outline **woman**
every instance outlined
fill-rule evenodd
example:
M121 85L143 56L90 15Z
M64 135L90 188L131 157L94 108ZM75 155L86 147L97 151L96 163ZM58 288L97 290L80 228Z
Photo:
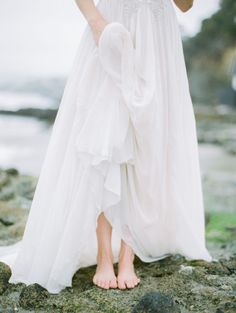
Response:
M94 284L104 289L115 288L123 289L136 287L140 281L135 272L133 262L135 253L143 262L151 262L179 252L188 259L213 260L205 246L205 225L195 121L188 83L180 34L172 0L100 0L97 6L90 0L75 0L88 22L87 27L82 37L72 70L65 89L55 122L35 193L22 241L2 253L2 260L9 264L12 270L11 283L23 282L29 284L36 282L52 293L57 293L67 286L71 286L73 274L81 267L98 264L93 279ZM192 0L174 0L175 4L184 12L192 6ZM114 262L118 262L118 272L116 277L113 266Z

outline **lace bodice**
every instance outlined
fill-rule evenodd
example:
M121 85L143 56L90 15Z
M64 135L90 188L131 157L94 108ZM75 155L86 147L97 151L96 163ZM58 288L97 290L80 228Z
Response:
M120 0L123 2L124 10L124 15L125 19L129 19L132 14L137 12L137 10L143 6L148 6L151 10L156 18L158 18L165 8L167 7L168 3L169 0Z

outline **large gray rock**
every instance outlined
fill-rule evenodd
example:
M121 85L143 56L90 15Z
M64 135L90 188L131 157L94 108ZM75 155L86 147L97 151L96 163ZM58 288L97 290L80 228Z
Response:
M19 305L24 308L27 309L31 309L40 308L44 307L44 303L45 301L48 297L48 293L46 289L37 284L33 284L22 288L19 298Z
M5 263L1 262L0 263L0 295L4 293L8 286L8 281L11 275L11 271L9 267Z
M168 295L158 292L152 292L145 294L134 308L133 307L132 313L177 313L181 312L179 306L175 303L170 295Z

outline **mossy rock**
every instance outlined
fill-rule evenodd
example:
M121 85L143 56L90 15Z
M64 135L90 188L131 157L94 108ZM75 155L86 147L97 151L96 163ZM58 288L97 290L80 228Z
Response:
M45 306L45 300L48 298L49 294L47 290L38 284L33 284L23 288L20 294L19 299L19 303L22 308L29 309L41 308Z
M0 262L0 295L4 293L8 286L8 281L11 275L11 271L9 267L9 266L2 262Z

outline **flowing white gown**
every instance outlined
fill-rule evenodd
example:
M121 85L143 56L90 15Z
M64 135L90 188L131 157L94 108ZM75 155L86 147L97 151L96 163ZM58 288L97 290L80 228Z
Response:
M96 264L97 242L96 235L97 217L102 211L113 226L112 243L115 263L117 260L121 238L132 247L136 255L145 262L151 262L178 253L189 259L203 259L210 262L212 258L205 246L205 228L204 211L195 120L188 82L179 26L172 0L100 0L97 6L108 22L102 33L97 47L88 24L81 39L71 72L69 76L54 124L22 240L15 244L0 249L0 259L11 267L12 273L9 283L22 282L26 284L38 283L52 293L58 293L67 286L71 286L74 273L80 268Z

